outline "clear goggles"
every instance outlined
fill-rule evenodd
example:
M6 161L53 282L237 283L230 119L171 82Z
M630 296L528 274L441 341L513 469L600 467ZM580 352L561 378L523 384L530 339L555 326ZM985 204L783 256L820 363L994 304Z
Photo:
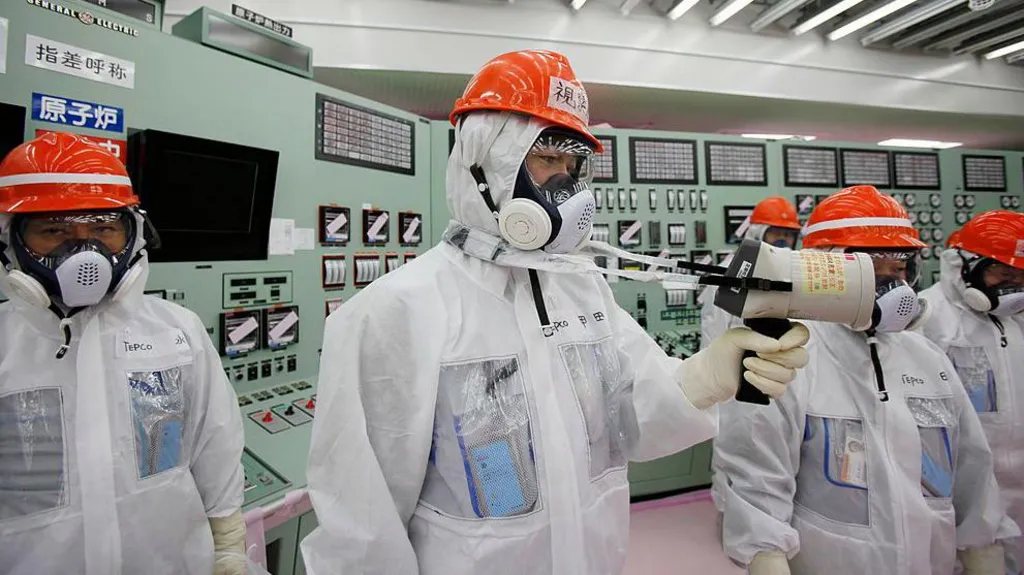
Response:
M569 175L576 181L589 185L593 179L593 171L594 147L590 142L570 131L554 128L550 128L543 131L528 151L525 161L529 172L538 184L542 184L552 176L563 173Z
M921 261L920 250L882 249L868 249L850 248L848 252L864 253L870 257L873 264L876 281L876 286L886 285L895 280L901 280L912 286L916 285L920 279Z
M999 295L1007 295L1011 293L1016 293L1024 289L1024 269L1017 268L989 258L982 258L978 265L983 266L978 271L987 286L991 286L991 289Z
M41 258L49 255L63 244L70 241L97 241L113 254L118 254L126 249L131 235L131 215L126 211L112 211L98 212L88 211L32 214L24 217L17 228L19 239L31 254Z
M769 226L765 231L762 237L762 241L778 247L787 247L794 249L799 238L800 230L793 229L774 226Z

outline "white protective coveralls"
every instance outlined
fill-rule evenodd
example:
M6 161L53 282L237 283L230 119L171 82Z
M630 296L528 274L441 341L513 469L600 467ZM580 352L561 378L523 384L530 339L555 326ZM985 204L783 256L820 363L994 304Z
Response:
M549 338L541 330L527 269L494 265L443 242L419 258L373 283L327 319L308 474L309 491L320 525L300 546L310 575L443 575L496 574L618 575L624 566L629 524L628 460L649 460L683 450L712 437L717 429L714 408L700 412L686 398L679 388L681 360L669 357L615 301L604 277L539 271L543 300L555 329ZM525 155L546 123L513 114L487 153L487 144L501 117L498 113L476 113L464 118L447 169L448 206L458 222L497 237L497 227L466 167L480 159L497 204L509 197ZM467 494L464 451L489 454L495 461L516 461L468 488L468 492L483 491L492 515L516 507L521 514L491 518ZM452 419L462 422L463 437L452 436ZM505 499L489 499L496 492L505 493Z
M194 313L163 299L142 295L147 274L145 269L128 294L115 303L109 297L70 318L71 347L61 360L54 353L64 341L57 315L16 298L0 306L0 571L8 575L77 574L206 575L213 572L214 548L208 517L226 517L241 508L243 472L240 462L244 436L236 398L202 323Z
M811 332L809 364L797 373L786 394L766 407L732 402L720 406L721 430L716 442L717 457L725 476L723 545L728 556L747 566L759 551L786 553L793 575L810 575L862 573L892 575L952 575L958 548L983 547L1020 533L1002 510L984 432L950 361L928 340L916 332L879 333L876 338L889 401L881 401L865 335L837 324L807 322ZM928 454L928 477L956 478L934 488L939 496L925 495L921 475L926 466L923 454Z
M1024 317L1020 314L992 320L988 314L977 312L966 305L963 295L966 288L961 275L963 261L955 249L945 251L941 258L940 283L923 291L920 295L930 303L931 316L920 330L950 357L975 407L993 453L994 469L1002 497L1010 517L1019 527L1024 521L1024 335ZM1024 553L1020 538L1004 542L1007 547L1008 573L1019 574ZM984 398L995 396L995 406Z

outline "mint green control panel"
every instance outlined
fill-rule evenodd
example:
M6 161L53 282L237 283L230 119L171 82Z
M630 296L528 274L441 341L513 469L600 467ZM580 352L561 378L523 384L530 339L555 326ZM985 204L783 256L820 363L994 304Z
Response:
M317 379L325 317L367 285L422 254L439 240L449 221L444 178L453 131L449 122L437 122L327 87L265 60L217 49L210 35L184 25L178 37L89 2L63 0L63 4L138 29L137 37L94 26L27 2L3 2L0 17L8 20L6 71L0 78L0 104L24 108L26 139L43 130L71 130L119 147L137 130L153 130L269 151L277 156L271 219L266 259L207 261L203 252L224 247L213 241L195 248L196 260L152 264L146 290L194 311L205 325L238 398L245 433L246 511L268 506L306 485L310 435L316 413ZM739 241L746 217L761 198L779 194L793 201L804 221L822 198L848 184L872 183L907 207L925 244L922 288L936 281L939 256L949 235L974 214L997 208L1019 210L1024 186L1024 153L983 150L904 150L841 142L765 142L724 135L605 129L596 131L607 151L596 158L594 237L637 253L715 263L724 260ZM700 309L694 292L668 291L657 284L609 280L616 299L671 356L686 358L699 350ZM710 482L710 442L671 457L629 467L633 496L652 496L705 486ZM26 45L47 41L134 64L132 81L91 78L42 62ZM33 114L34 93L119 108L124 120L121 132L57 122ZM303 573L297 542L317 525L313 513L307 513L267 532L268 553L274 574ZM201 217L218 204L211 199L190 206ZM245 34L273 34L243 23ZM221 205L219 210L248 209L247 205ZM608 268L629 263L602 261Z

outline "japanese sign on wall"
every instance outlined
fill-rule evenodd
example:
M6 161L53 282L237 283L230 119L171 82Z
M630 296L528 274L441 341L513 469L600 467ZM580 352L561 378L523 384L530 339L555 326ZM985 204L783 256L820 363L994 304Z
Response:
M38 93L33 93L32 106L32 120L50 122L74 126L120 133L124 131L124 111L120 108L84 101Z
M95 81L119 86L130 89L134 89L135 66L133 62L29 34L26 37L25 64L31 66L54 71Z
M122 163L127 163L127 144L126 140L87 136L82 134L76 134L81 138L107 150L118 157ZM49 133L55 133L51 130L37 129L35 133L36 138Z
M290 38L292 37L292 29L288 26L277 22L271 19L236 4L232 4L232 13L234 16L252 23L274 32Z
M55 2L47 0L28 0L29 4L66 16L78 19L81 23L89 26L94 25L130 36L135 37L139 37L139 32L135 28L96 16L90 12L67 7Z
M8 20L4 18L0 18L0 73L6 73L7 42L8 30L9 27Z

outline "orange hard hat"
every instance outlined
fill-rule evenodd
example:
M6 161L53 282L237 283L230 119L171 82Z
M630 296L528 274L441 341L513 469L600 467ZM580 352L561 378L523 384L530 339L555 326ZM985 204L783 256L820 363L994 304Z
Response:
M956 230L951 233L946 242L946 247L949 248L953 247L954 244L959 241L961 230Z
M600 154L603 150L601 143L589 131L589 101L585 89L574 73L567 58L558 52L539 50L524 50L500 55L487 63L472 77L463 94L456 102L450 116L451 123L455 125L459 116L468 112L484 110L515 112L539 118L579 133L592 143Z
M118 158L106 150L72 133L51 132L44 134L13 149L0 164L0 213L19 213L94 210L110 210L137 205L141 202L133 192L131 182L124 166Z
M785 198L780 196L773 196L760 201L753 210L750 219L750 224L761 224L775 227L799 230L803 227L799 223L796 210L793 204Z
M1002 210L993 210L977 215L961 228L957 238L949 246L993 259L1016 268L1024 269L1024 214Z
M840 247L873 248L904 248L919 249L927 245L919 239L905 209L893 198L878 191L875 187L863 185L846 188L821 201L812 212L804 229L803 247L807 248Z

